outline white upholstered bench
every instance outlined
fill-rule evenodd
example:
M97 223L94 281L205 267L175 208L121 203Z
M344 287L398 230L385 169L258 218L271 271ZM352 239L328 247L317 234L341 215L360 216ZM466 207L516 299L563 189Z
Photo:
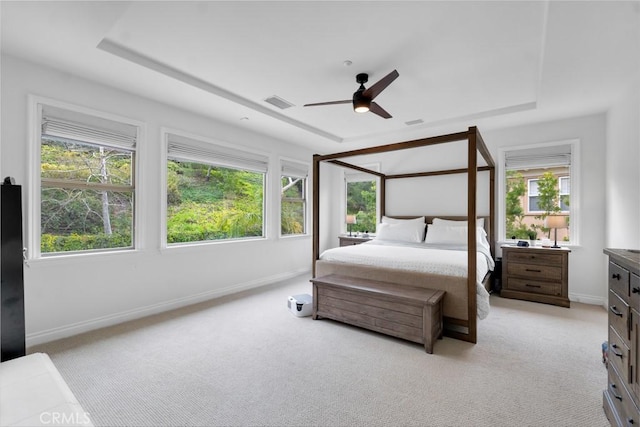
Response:
M0 363L0 426L92 426L89 416L83 409L47 354L41 353L35 353Z

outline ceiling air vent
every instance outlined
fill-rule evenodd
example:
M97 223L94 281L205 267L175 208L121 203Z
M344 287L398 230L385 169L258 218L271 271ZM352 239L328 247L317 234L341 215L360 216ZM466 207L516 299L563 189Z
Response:
M405 125L410 126L420 124L425 122L421 119L415 119L417 120L413 120L405 122Z
M273 95L265 99L265 102L269 103L280 109L286 109L291 107L295 105L277 96Z

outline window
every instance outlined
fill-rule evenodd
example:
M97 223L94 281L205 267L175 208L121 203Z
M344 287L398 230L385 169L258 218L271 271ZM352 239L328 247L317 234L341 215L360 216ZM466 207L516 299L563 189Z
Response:
M356 220L356 224L349 224L348 228L352 232L375 232L377 220L377 178L365 173L356 173L349 171L345 171L346 200L345 225L346 228L346 215L355 215ZM373 171L378 169L377 164L375 167L364 167Z
M295 162L285 160L281 160L281 187L280 191L281 199L280 231L282 236L306 234L307 190L307 184L308 166Z
M39 164L39 234L34 239L39 241L40 254L66 253L125 248L133 248L134 244L136 142L138 130L136 126L53 106L38 104L41 119L40 145L36 151Z
M173 134L167 134L168 142L166 172L166 242L170 244L264 237L264 193L268 161L266 156L247 152L225 146Z
M541 239L553 236L550 229L544 227L544 219L549 215L561 215L566 217L568 227L558 230L558 240L577 245L577 209L575 209L577 198L572 192L571 182L577 175L578 164L576 155L577 141L574 141L509 149L501 152L504 168L501 186L503 196L501 210L504 219L503 230L503 239Z
M528 212L540 212L540 209L538 205L539 194L538 189L538 179L530 179L528 182Z
M559 185L560 207L562 212L569 212L570 200L570 177L565 176L559 178Z

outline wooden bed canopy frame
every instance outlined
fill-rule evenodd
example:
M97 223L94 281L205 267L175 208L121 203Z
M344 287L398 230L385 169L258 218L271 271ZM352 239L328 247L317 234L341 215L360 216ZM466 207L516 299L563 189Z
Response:
M347 168L374 175L380 178L380 203L381 209L380 216L385 215L386 208L385 189L387 180L394 179L423 177L466 173L468 187L467 216L460 219L467 219L468 224L474 224L477 217L477 173L489 171L489 217L488 238L493 256L495 256L495 164L478 130L475 126L469 127L467 131L373 147L354 150L325 155L313 155L313 247L312 254L313 258L312 273L316 277L316 263L320 255L320 229L319 225L320 199L319 193L320 187L320 162L329 162ZM464 141L468 142L468 159L466 168L388 175L344 162L338 159L354 156L375 154L447 143ZM477 273L476 244L476 232L475 227L468 227L468 275L467 279L468 297L468 319L467 332L455 332L449 335L462 340L475 343L477 339L476 271ZM482 157L488 166L478 167L478 152Z

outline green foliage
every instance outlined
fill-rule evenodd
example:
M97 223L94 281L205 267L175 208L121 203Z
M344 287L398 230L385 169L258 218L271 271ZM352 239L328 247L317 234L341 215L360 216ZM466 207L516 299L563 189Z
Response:
M545 172L538 180L538 208L544 212L543 214L536 216L536 219L544 220L549 214L561 212L560 203L560 199L558 183L558 179L552 172ZM539 228L549 236L550 229L540 226Z
M64 235L42 234L41 239L41 249L42 253L62 252L79 251L101 249L124 248L132 246L132 239L131 234L122 234L114 233L107 235L103 233L93 234L79 234L73 233L69 235Z
M305 231L305 193L306 179L302 178L283 176L281 179L281 235L288 235L303 234Z
M179 243L263 236L263 219L264 175L260 173L218 167L197 163L181 162L169 160L168 180L173 189L168 195L167 224L167 243Z
M526 194L526 185L524 177L520 171L507 171L506 178L505 212L506 216L506 237L509 238L535 240L538 236L538 231L541 231L548 236L549 230L540 224L534 224L528 225L522 222L526 214L522 205L522 199ZM537 187L538 191L537 202L537 208L544 212L540 215L536 215L534 219L543 220L550 214L560 212L559 202L560 200L558 182L557 176L552 173L547 171L537 180Z
M112 149L68 140L45 138L41 145L41 175L43 182L41 193L41 253L74 251L126 247L132 247L133 193L125 188L132 183L132 153L125 150ZM81 188L86 183L117 185L126 186L122 191L110 191ZM62 185L47 183L47 178L66 182Z
M518 239L528 238L528 227L522 223L524 216L524 210L522 206L521 199L524 195L526 190L524 178L519 171L507 171L506 176L506 197L505 201L506 219L506 229L507 237L514 237Z
M356 215L356 219L357 223L350 226L351 231L355 232L358 231L364 232L365 231L374 232L376 229L376 181L362 181L358 182L347 182L347 215Z

